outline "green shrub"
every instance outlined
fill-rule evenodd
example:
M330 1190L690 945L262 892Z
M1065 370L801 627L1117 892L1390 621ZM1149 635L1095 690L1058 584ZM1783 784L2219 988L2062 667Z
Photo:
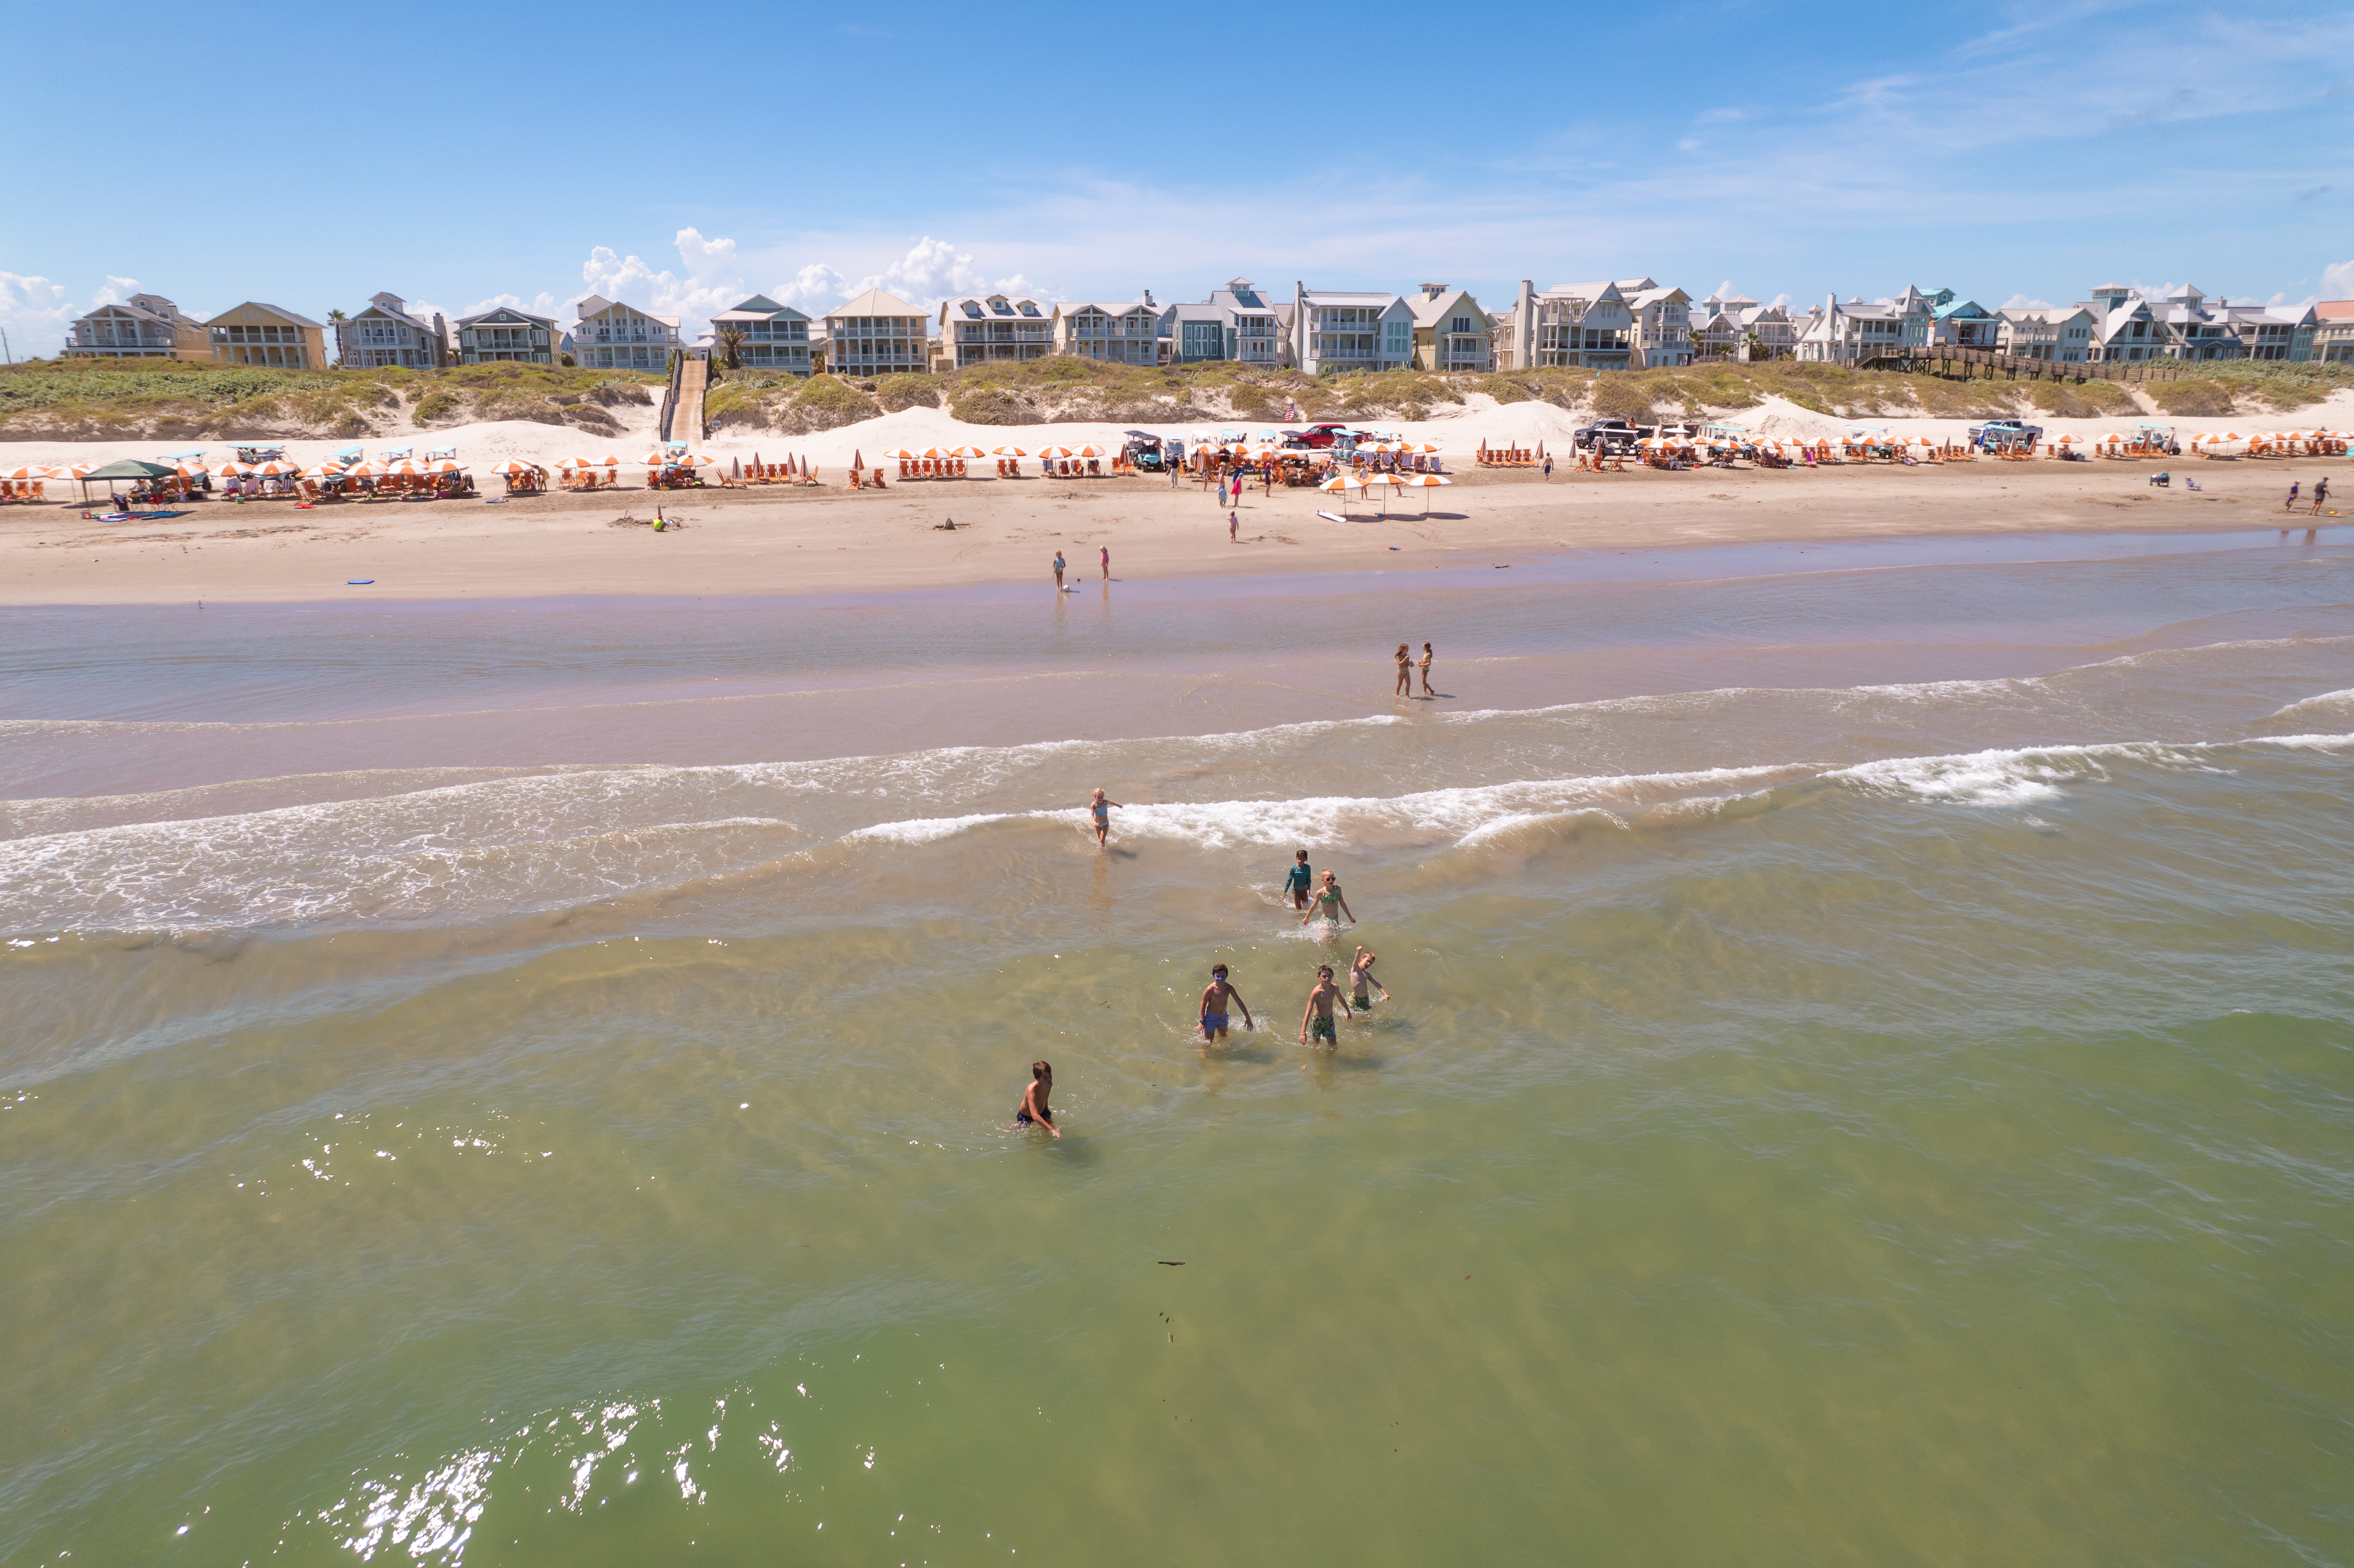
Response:
M778 413L777 427L790 433L803 433L837 428L879 416L880 405L838 376L812 376Z
M908 374L893 374L878 377L873 396L885 412L896 412L911 408L936 408L939 406L939 383L938 378L928 375Z
M1037 411L1016 394L1001 387L976 386L964 388L955 394L950 408L953 418L969 424L1000 426L1029 423L1037 420Z
M2234 387L2218 377L2201 377L2145 383L2140 387L2167 413L2178 416L2222 416L2235 412Z
M414 417L419 423L426 423L447 417L461 408L461 402L455 393L446 387L434 387L420 397L415 406Z
M1652 408L1651 392L1641 377L1630 375L1606 375L1599 379L1592 399L1592 408L1597 416L1636 420L1648 417Z

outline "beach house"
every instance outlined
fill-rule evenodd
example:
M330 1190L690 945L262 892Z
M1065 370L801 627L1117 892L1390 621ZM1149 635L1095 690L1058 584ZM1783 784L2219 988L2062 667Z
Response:
M1420 369L1447 372L1486 372L1495 368L1493 341L1487 314L1469 292L1436 282L1421 284L1417 296L1408 302L1414 316L1414 363Z
M825 369L846 376L867 377L883 374L925 372L930 366L926 312L878 290L869 290L823 316Z
M1629 367L1636 325L1633 312L1616 283L1608 281L1562 285L1539 292L1524 279L1521 283L1507 331L1495 341L1498 369L1573 368L1622 370Z
M805 313L758 293L711 317L715 352L723 358L731 356L743 367L777 370L801 376L812 374L811 319Z
M1055 307L1053 319L1055 349L1057 353L1107 362L1150 366L1164 360L1163 335L1164 308L1153 300L1148 289L1139 301L1112 302L1069 302Z
M351 368L406 367L440 368L454 361L447 327L440 313L435 313L429 324L407 312L404 300L388 292L374 294L366 309L335 323L336 348L342 366Z
M2084 363L2088 357L2095 327L2094 314L2081 306L2032 308L2007 307L1996 313L1996 335L1991 344L1979 344L2010 355L2064 363Z
M938 317L938 353L943 369L996 361L1023 361L1042 358L1055 350L1058 326L1055 313L1034 299L998 294L984 296L960 296L942 302Z
M63 357L151 358L208 361L214 357L203 323L182 313L171 300L150 293L139 293L123 302L97 306L70 323Z
M2317 302L2312 308L2317 318L2310 353L2312 360L2327 363L2354 363L2354 300Z
M2218 311L2228 328L2238 335L2243 357L2253 360L2306 362L2311 358L2313 344L2320 320L2315 306L2268 306L2253 303L2231 304L2219 302Z
M1415 313L1402 296L1382 292L1312 291L1296 282L1288 364L1310 375L1355 370L1386 370L1405 367L1412 359Z
M1935 344L1985 349L1995 348L2000 324L1996 314L1970 300L1956 299L1933 303L1930 339Z
M323 324L267 302L248 302L223 312L206 323L215 363L311 369L327 367Z
M1695 354L1691 334L1689 294L1680 289L1660 286L1649 277L1617 281L1616 286L1634 319L1630 362L1640 369L1690 366Z
M557 352L567 352L554 319L536 316L504 305L458 320L457 334L459 362L465 364L509 362L553 366Z
M2131 285L2113 284L2098 286L2081 306L2094 317L2094 358L2112 363L2168 358L2200 362L2238 360L2258 346L2285 350L2274 357L2290 358L2298 343L2296 322L2266 322L2264 307L2211 305L2201 291L2186 283L2154 300ZM2287 327L2268 334L2261 330L2265 325Z
M1868 303L1855 296L1843 305L1831 294L1796 335L1796 357L1804 362L1852 366L1864 361L1928 345L1933 307L1917 288L1908 287L1899 297Z
M1262 296L1249 279L1237 277L1201 302L1172 304L1164 310L1160 329L1172 364L1227 360L1272 368L1284 363L1285 333L1281 309Z
M1756 303L1746 296L1726 297L1713 292L1691 308L1691 335L1697 361L1744 360L1747 336L1740 315L1741 309Z
M670 355L681 347L679 317L654 316L627 304L589 294L578 302L578 320L571 333L575 360L578 366L591 368L625 368L658 371L667 369Z

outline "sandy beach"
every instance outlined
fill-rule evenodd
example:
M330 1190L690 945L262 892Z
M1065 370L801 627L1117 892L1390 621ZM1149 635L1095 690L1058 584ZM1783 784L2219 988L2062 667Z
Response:
M1995 532L2198 531L2281 526L2286 486L2345 470L2346 460L1980 461L1917 467L1857 463L1813 470L1565 472L1578 415L1537 401L1500 407L1478 395L1448 417L1383 427L1439 446L1454 485L1379 506L1358 501L1335 523L1335 498L1303 490L1244 495L1237 544L1228 543L1225 512L1198 483L1149 476L1066 481L1032 477L914 482L853 493L843 483L851 460L903 446L1118 443L1117 426L977 427L921 408L807 438L722 433L700 448L720 462L794 458L818 466L820 487L652 493L632 461L619 488L589 498L561 492L501 503L194 503L179 516L108 524L84 520L80 503L0 510L0 603L56 604L294 601L352 596L447 599L620 594L765 595L1044 581L1058 548L1079 580L1097 578L1100 549L1110 548L1114 579L1422 568L1552 552ZM599 443L565 428L503 421L400 439L455 447L479 474L513 457L552 466L566 457L637 459L654 440L650 427ZM155 454L159 442L0 442L0 464L93 462ZM2354 424L2354 392L2261 424L2243 418L2173 420L2179 433ZM1766 435L1798 438L1842 432L1852 423L1772 400L1726 418ZM1553 452L1555 474L1475 468L1480 443ZM1967 427L1952 420L1874 419L1891 433L1958 441ZM2131 420L2042 420L2050 433L2090 440ZM290 457L316 462L349 442L292 440ZM681 525L660 534L620 519L652 520L656 506ZM2163 466L2175 480L2165 491L2147 482Z

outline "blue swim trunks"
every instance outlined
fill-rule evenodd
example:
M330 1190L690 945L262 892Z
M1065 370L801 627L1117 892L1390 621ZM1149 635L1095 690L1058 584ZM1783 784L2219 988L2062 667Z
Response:
M1201 1027L1205 1035L1214 1033L1225 1031L1228 1028L1229 1015L1224 1012L1204 1012L1201 1019Z

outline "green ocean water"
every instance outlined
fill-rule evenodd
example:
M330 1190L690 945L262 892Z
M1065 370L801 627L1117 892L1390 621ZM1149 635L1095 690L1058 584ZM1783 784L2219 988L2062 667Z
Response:
M251 795L20 795L1 855L5 1308L13 1419L0 1436L0 1557L13 1563L820 1563L2038 1562L2326 1563L2354 1560L2354 973L2353 640L2236 638L2083 660L2036 676L1744 689L773 762L272 773L273 738L238 737ZM1296 1042L1311 969L1366 945L1391 995L1320 1054ZM1340 873L1360 926L1303 932L1274 892L1295 843ZM1193 1000L1222 959L1262 1024L1205 1054ZM1006 1127L1033 1057L1055 1064L1059 1143ZM1098 782L1126 802L1100 854L1074 807Z

